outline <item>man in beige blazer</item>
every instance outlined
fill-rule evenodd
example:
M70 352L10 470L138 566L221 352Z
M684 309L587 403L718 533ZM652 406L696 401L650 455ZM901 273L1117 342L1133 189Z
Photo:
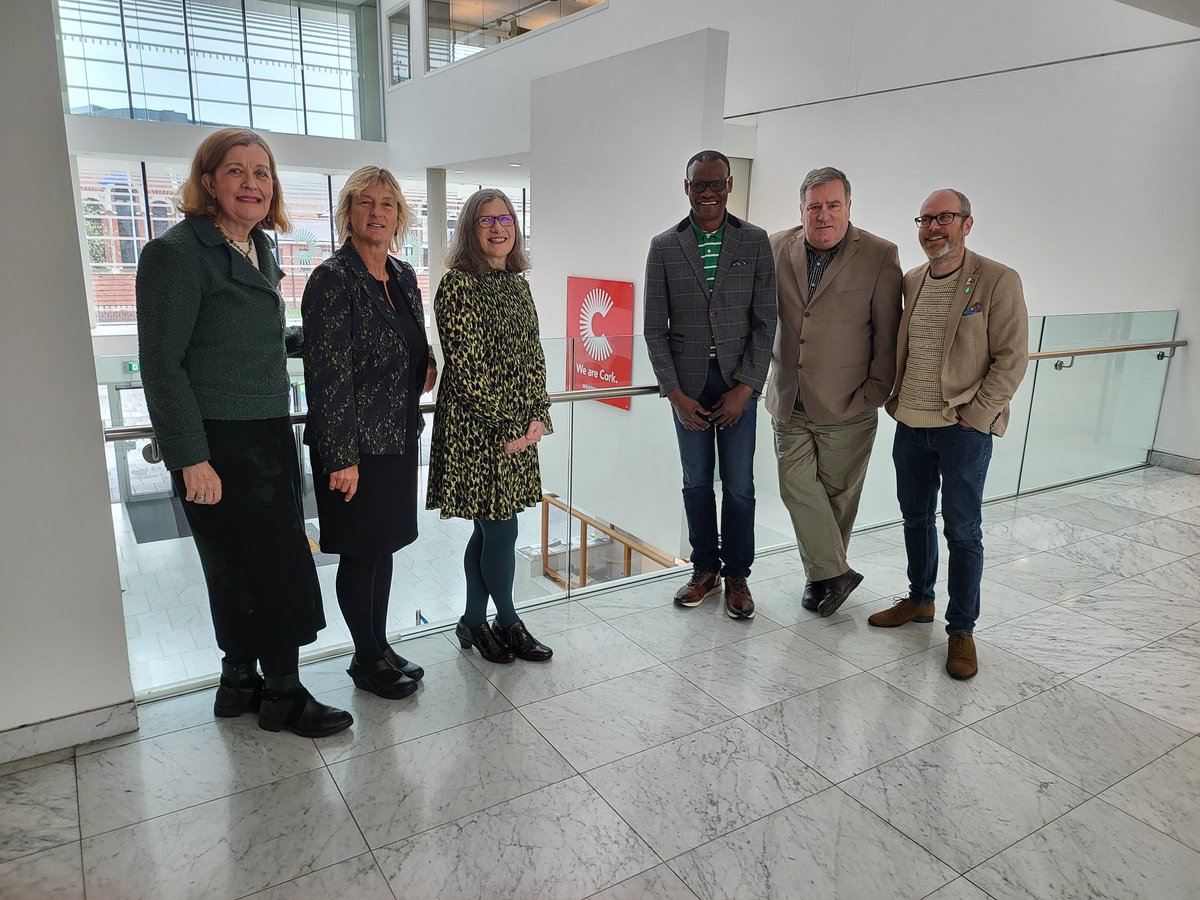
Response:
M847 551L876 431L877 411L890 394L895 375L896 339L901 312L901 273L896 245L850 225L851 186L843 171L828 167L811 170L803 181L800 192L802 225L771 236L777 276L778 323L765 404L773 420L781 497L790 514L807 578L802 605L827 617L837 610L863 578L848 565Z
M908 272L903 281L905 305L899 334L895 388L885 407L897 421L893 452L908 563L909 595L899 598L893 607L868 617L870 626L889 627L933 620L938 563L936 516L939 501L949 552L947 591L948 674L959 680L973 677L979 667L972 632L979 614L981 581L984 565L981 506L987 470L992 454L993 437L1005 434L1010 402L1025 373L1028 360L1028 320L1020 277L1015 270L966 249L965 242L973 224L969 199L957 190L943 189L930 194L916 219L919 241L930 262Z

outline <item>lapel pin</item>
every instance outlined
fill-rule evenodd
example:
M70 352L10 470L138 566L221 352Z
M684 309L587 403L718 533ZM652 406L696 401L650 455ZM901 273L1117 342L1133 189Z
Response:
M977 279L975 275L970 275L965 283L964 290L964 294L970 294Z

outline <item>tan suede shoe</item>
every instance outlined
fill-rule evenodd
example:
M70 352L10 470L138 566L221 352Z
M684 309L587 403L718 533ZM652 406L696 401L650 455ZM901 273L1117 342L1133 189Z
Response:
M960 634L950 634L948 642L948 653L946 667L947 672L954 678L960 680L966 680L975 676L978 670L978 665L975 645L972 636Z
M934 602L917 605L910 597L906 596L896 599L891 608L873 614L868 617L868 624L877 627L896 627L910 622L929 623L933 621L934 607Z

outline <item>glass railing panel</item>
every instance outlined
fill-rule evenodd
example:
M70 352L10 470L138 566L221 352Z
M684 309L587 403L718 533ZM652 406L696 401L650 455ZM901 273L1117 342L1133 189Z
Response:
M1056 370L1054 359L1041 360L1026 381L1032 381L1034 393L1019 490L1027 492L1143 465L1153 444L1168 363L1158 358L1158 351L1147 350L1076 357L1072 363ZM1156 312L1047 317L1041 347L1042 351L1173 340L1176 312Z

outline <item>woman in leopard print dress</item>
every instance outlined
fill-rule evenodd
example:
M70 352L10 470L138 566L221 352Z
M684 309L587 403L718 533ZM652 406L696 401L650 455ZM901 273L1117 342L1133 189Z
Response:
M480 190L465 203L447 257L448 270L435 295L434 310L446 364L435 411L428 482L427 509L440 509L442 518L472 518L475 527L464 557L467 588L466 609L455 631L464 650L475 646L485 659L506 664L516 657L540 662L549 659L553 651L532 637L515 612L512 595L518 511L540 503L542 493L536 445L551 430L544 358L539 341L539 325L529 286L522 273L528 266L514 207L499 190ZM489 596L495 604L498 618L490 626L486 619Z

